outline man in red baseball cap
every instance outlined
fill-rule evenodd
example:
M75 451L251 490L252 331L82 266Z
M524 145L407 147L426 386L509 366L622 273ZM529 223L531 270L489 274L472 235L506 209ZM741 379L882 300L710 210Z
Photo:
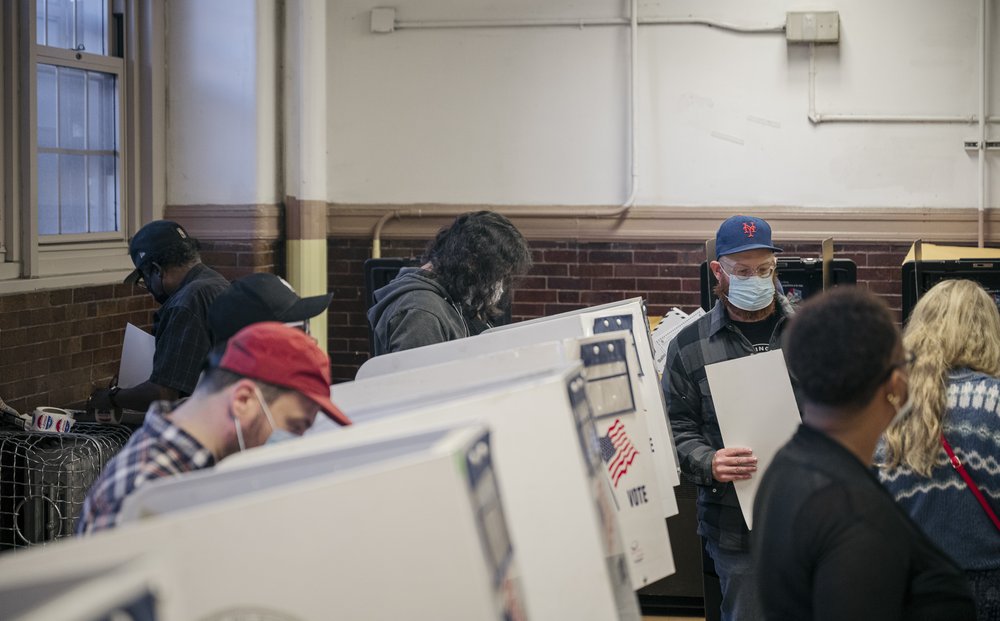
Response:
M329 359L312 338L301 331L276 322L263 322L246 327L231 338L217 366L208 371L190 398L175 408L168 402L156 402L150 407L143 424L120 453L113 458L90 490L77 526L77 534L86 534L116 526L124 498L149 481L212 466L218 461L233 453L302 434L312 425L318 412L322 412L341 425L349 425L351 421L329 400L330 376Z

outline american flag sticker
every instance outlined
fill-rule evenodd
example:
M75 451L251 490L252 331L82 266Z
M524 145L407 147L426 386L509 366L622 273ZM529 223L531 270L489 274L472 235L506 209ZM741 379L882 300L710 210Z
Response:
M616 419L605 435L600 437L599 442L601 456L608 469L609 475L616 489L620 478L627 473L629 468L638 455L638 451L630 440L620 419Z

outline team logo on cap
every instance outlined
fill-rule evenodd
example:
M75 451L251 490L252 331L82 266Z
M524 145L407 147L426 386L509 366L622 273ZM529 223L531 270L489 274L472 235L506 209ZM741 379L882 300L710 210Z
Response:
M747 238L753 238L756 231L756 227L755 223L751 222L743 222L743 231Z

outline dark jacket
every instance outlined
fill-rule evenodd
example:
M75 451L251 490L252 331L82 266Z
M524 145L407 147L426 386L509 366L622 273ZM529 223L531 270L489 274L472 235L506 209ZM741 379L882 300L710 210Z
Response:
M367 315L374 333L374 356L452 340L469 336L469 329L457 305L450 297L444 287L435 280L430 272L417 268L404 268L394 280L374 293L375 303Z
M153 332L155 339L155 349L152 372L148 381L177 391L182 398L188 396L193 392L213 341L208 322L208 311L215 298L229 287L229 282L222 276L204 264L199 263L192 267L178 288L154 315Z
M930 620L971 621L976 618L971 592L961 571L900 508L863 463L839 443L820 432L802 424L794 437L778 452L763 477L755 499L753 542L754 572L766 621L850 620L855 621Z
M662 385L681 471L698 486L698 534L718 542L721 548L729 550L748 550L749 534L732 483L720 483L712 478L712 459L716 450L724 447L705 368L709 365L754 354L751 344L732 322L723 303L719 301L710 312L680 332L669 345ZM779 350L787 318L794 312L784 295L778 295L778 319L769 342L770 350Z

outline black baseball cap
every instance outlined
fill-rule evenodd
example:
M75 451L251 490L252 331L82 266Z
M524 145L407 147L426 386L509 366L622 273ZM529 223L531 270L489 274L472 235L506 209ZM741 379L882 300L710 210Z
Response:
M156 220L145 225L134 235L129 245L129 254L136 269L127 276L124 281L125 284L135 284L142 276L142 268L155 257L157 253L176 244L190 243L191 238L182 226L175 222L167 220Z
M317 316L328 308L333 297L330 293L301 299L284 280L270 273L255 273L236 280L212 302L208 316L209 326L217 343L226 341L243 328L255 323L268 321L286 323L301 321Z

